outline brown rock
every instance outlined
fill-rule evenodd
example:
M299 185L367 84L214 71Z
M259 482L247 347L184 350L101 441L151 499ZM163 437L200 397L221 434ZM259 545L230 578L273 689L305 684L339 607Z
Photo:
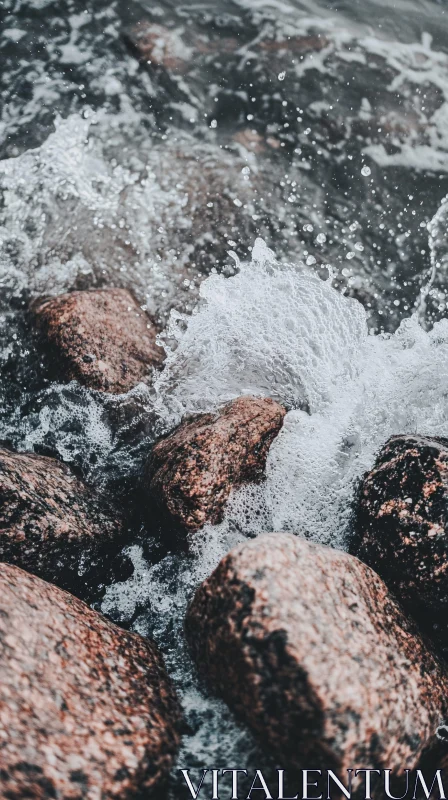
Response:
M262 136L255 130L247 128L239 131L233 135L233 140L244 147L246 150L257 153L261 153L265 151L265 143Z
M219 55L233 53L240 48L240 43L237 37L224 36L220 36L216 39L210 39L203 35L197 35L194 42L196 50L203 55Z
M258 45L260 49L272 53L291 53L305 56L306 55L313 52L319 52L329 46L330 42L328 38L320 34L312 35L304 36L292 36L285 40L279 39L262 39Z
M110 623L83 603L61 590L12 566L0 564L0 797L15 800L30 797L44 800L57 797L66 800L105 798L135 798L140 791L148 797L169 769L178 744L177 726L179 709L172 687L155 644Z
M286 412L284 408L272 400L252 397L241 397L229 403L215 414L198 415L184 422L173 432L154 446L146 469L151 497L174 522L191 531L196 531L208 521L215 525L222 519L225 504L233 488L247 482L256 482L262 479L270 445L281 429Z
M169 70L184 72L191 56L191 51L184 42L180 30L172 29L146 20L142 20L124 32L125 41L140 60L156 67L163 67Z
M376 570L402 603L444 647L448 647L448 620L446 616L448 599L448 439L407 435L392 437L382 449L371 472L366 475L361 487L357 515L357 535L351 547L352 552Z
M71 473L68 467L52 458L31 454L18 454L0 448L0 560L25 568L31 572L65 587L74 587L81 573L97 568L104 555L118 546L123 537L123 527L111 507Z
M156 330L147 316L140 308L131 294L125 289L112 288L97 290L73 292L41 302L34 309L37 325L56 353L66 379L78 381L89 388L116 393L126 392L148 376L152 367L160 366L164 358L163 350L156 345Z
M186 631L195 658L204 677L250 727L267 749L277 757L285 768L332 768L345 775L345 770L360 764L364 768L412 769L445 714L448 702L448 674L435 655L426 647L415 626L405 616L381 579L368 567L349 554L307 542L290 534L267 534L234 548L221 562L216 570L198 589L186 616Z
M280 148L281 144L280 140L275 137L271 136L267 137L266 142L272 149L276 150Z

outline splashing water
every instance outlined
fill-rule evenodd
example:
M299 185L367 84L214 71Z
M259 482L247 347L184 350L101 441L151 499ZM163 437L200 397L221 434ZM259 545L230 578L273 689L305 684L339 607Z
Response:
M165 339L175 341L178 346L168 354L166 367L156 385L160 398L161 409L168 407L179 414L208 410L240 394L253 394L272 397L290 407L306 405L315 412L330 399L342 381L357 374L359 352L367 333L364 310L360 304L342 296L303 265L280 264L260 238L254 247L252 263L240 265L239 274L229 279L215 274L200 285L202 304L192 317L174 314Z
M194 733L184 738L178 762L180 766L208 763L225 766L233 759L255 765L259 759L251 737L244 735L221 703L206 696L198 682L183 641L183 619L188 601L196 587L235 543L263 531L288 530L334 547L345 548L349 540L353 497L358 481L373 462L377 452L390 435L403 432L448 435L448 320L439 321L429 333L421 327L417 314L404 321L394 335L369 335L364 308L356 301L339 294L331 285L331 277L324 282L303 265L279 263L263 241L256 241L251 262L239 264L238 273L229 278L213 274L202 284L200 305L191 316L173 313L165 342L168 353L166 368L157 380L155 408L167 429L174 426L185 413L210 411L232 398L245 393L274 397L289 409L281 432L270 448L264 484L245 487L233 493L223 523L206 527L195 535L190 556L168 556L155 566L149 566L137 549L131 554L136 568L132 578L107 590L102 610L125 620L134 617L133 629L156 637L164 649L171 672L179 688L188 721L193 725Z
M240 529L250 530L290 530L336 546L343 546L349 530L351 500L356 482L371 465L377 451L390 435L399 433L448 434L448 320L439 321L429 333L421 327L416 315L404 321L394 335L369 336L364 308L356 301L345 297L302 265L280 264L260 240L254 248L252 262L241 265L235 277L212 276L201 285L202 304L193 316L173 315L168 334L174 344L168 354L167 365L156 384L160 413L165 415L167 426L172 426L185 413L208 411L243 393L274 397L289 409L282 431L271 448L267 465L267 480L261 487L245 489L235 495L227 518Z
M0 162L0 192L3 202L0 212L0 286L17 295L25 290L29 296L56 295L68 290L89 288L96 285L121 286L131 289L149 312L163 319L174 303L190 310L195 301L199 273L209 271L227 235L207 209L218 205L228 227L237 220L242 231L252 231L255 196L251 183L242 172L246 161L227 154L214 145L199 144L182 131L163 144L128 125L127 137L109 135L114 129L114 118L87 110L85 116L72 115L65 120L55 119L55 130L40 147ZM244 200L238 208L234 202L239 196Z

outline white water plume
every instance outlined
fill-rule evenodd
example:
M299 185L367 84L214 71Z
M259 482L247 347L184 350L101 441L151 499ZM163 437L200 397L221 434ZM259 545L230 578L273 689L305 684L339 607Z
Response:
M344 546L348 531L354 488L364 472L372 466L375 455L391 434L409 433L448 436L448 320L437 322L429 333L422 328L416 315L404 320L394 335L369 335L365 312L361 304L338 293L328 281L323 281L301 264L279 264L264 243L257 241L251 262L244 263L234 277L212 276L201 285L201 304L192 316L174 314L168 332L172 345L165 370L158 379L159 410L170 427L186 413L211 411L232 398L245 394L273 397L289 409L282 431L272 445L268 458L266 480L260 487L245 488L233 496L224 526L231 525L242 531L289 530L335 546Z

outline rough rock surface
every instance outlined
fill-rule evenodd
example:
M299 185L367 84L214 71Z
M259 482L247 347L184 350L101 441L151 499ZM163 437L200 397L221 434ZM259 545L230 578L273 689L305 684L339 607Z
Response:
M0 783L0 796L12 800L28 797L45 800L57 797L66 800L109 798L124 799L139 796L154 797L150 793L168 771L178 743L177 727L179 708L161 658L154 643L119 628L67 593L13 566L0 563Z
M140 308L131 294L125 289L113 288L74 292L49 299L36 305L34 311L38 327L54 350L64 376L67 380L76 380L89 388L116 393L126 392L148 376L152 367L160 366L164 357L163 350L156 345L156 331L148 316Z
M407 619L381 579L370 568L348 554L308 542L289 534L266 534L239 546L229 553L198 590L187 613L186 631L196 662L207 681L249 725L265 746L278 757L285 768L335 768L345 775L345 770L356 765L368 768L412 769L446 711L448 682L446 669L425 645L413 623Z
M367 474L361 486L357 516L357 535L352 545L352 552L376 570L400 601L444 646L448 647L448 505L448 439L407 435L392 437L382 449L371 472Z
M0 560L16 565L65 587L73 587L78 578L78 573L92 570L105 553L119 544L123 536L123 526L111 507L71 473L67 466L51 458L33 454L18 454L0 448Z
M147 476L152 499L174 522L191 531L197 530L207 522L217 524L222 518L225 504L233 488L245 482L259 481L263 476L269 447L281 429L286 412L284 408L270 399L261 399L253 397L242 397L230 402L215 414L199 415L185 421L171 434L157 443L153 449L147 467Z

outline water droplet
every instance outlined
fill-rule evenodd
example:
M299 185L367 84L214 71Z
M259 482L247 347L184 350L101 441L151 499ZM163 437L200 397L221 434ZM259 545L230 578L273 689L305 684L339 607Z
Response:
M371 169L366 165L364 165L361 170L361 174L365 177L369 177L371 174Z

